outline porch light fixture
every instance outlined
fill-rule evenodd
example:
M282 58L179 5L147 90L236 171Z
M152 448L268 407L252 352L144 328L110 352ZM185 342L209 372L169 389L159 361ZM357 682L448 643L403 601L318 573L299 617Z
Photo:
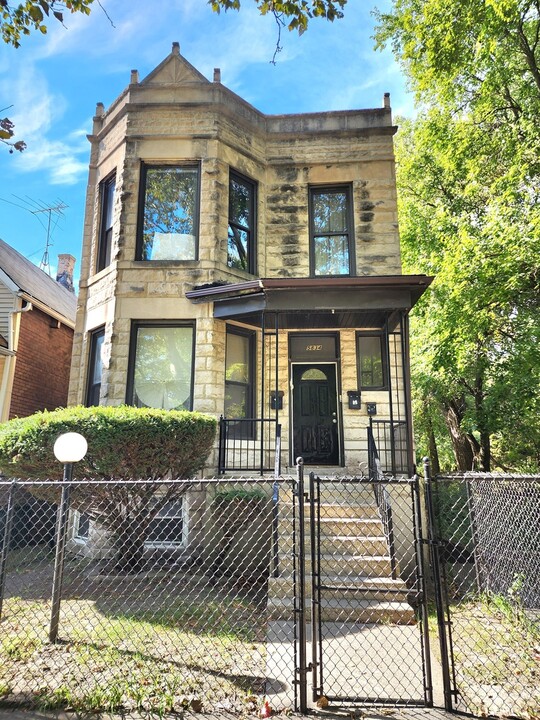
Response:
M61 499L57 514L55 552L50 623L49 630L49 639L51 643L56 643L58 637L64 561L70 499L71 484L73 471L73 464L83 459L89 447L86 440L80 433L70 432L59 436L55 442L53 450L56 459L64 465Z

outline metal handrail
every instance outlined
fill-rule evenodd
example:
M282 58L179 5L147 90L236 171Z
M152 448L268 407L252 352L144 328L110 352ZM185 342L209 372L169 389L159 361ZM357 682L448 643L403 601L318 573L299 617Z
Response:
M390 495L386 486L380 482L384 477L381 467L379 456L373 433L371 422L368 428L368 456L369 474L373 484L373 489L375 498L380 515L388 545L390 557L392 579L397 579L397 567L395 547L395 540L391 500Z

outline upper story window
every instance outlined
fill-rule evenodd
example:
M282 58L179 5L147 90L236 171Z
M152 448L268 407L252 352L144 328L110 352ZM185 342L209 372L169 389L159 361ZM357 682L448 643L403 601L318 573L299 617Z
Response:
M229 267L241 269L254 274L256 270L255 253L255 218L256 185L249 180L231 171L229 181L229 214L228 237L228 254L227 263Z
M103 327L93 331L90 336L89 362L88 367L86 398L86 406L96 406L100 404L100 395L102 379L102 351L105 331Z
M186 164L175 166L142 166L141 205L137 259L142 260L195 260L197 255L198 216L199 198L199 166L194 164Z
M184 409L191 410L193 393L193 367L194 325L190 323L171 323L133 322L132 330L126 403L136 406L179 410Z
M354 252L351 191L350 186L331 186L310 188L310 259L312 276L337 276L354 274Z
M385 349L385 336L381 333L357 333L357 347L358 381L361 389L384 389L388 387L388 380L387 357Z
M108 266L111 261L112 243L113 217L116 183L116 176L113 175L103 181L100 185L100 224L96 272L98 272Z

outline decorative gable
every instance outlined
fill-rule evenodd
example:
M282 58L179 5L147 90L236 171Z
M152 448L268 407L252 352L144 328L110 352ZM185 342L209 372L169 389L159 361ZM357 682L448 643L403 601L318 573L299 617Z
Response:
M159 86L203 84L207 85L211 84L204 76L183 57L180 54L180 50L179 43L174 42L171 53L145 78L140 83L141 86Z

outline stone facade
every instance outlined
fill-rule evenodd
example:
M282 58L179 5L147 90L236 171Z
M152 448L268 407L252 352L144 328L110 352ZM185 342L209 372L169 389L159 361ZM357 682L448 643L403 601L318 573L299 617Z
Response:
M282 307L277 346L268 332L263 344L260 319L248 323L243 315L216 318L211 296L197 303L188 294L200 286L243 284L258 278L290 280L315 277L310 196L312 188L347 188L352 223L347 240L351 271L341 274L351 279L391 277L399 284L401 274L392 137L395 131L387 95L380 109L274 116L264 115L221 84L219 72L209 82L181 56L176 42L170 55L142 82L134 70L128 87L107 111L98 103L93 127L79 299L68 403L86 403L92 332L103 327L100 403L117 405L126 402L133 356L134 322L190 322L195 329L191 408L219 416L225 413L226 331L234 327L253 331L255 352L252 386L254 418L276 418L282 425L282 463L285 468L294 462L292 371L294 360L288 350L291 332L313 332L304 318L312 315L317 334L334 333L337 341L335 401L340 448L329 464L355 472L367 470L366 440L367 402L377 402L377 418L403 421L410 432L405 351L406 314L412 303L410 288L399 291L410 299L388 300L382 289L340 287L333 277L317 278L322 288L352 299L333 318L334 307L327 305L320 317L313 308L303 313L303 320L295 328L293 319L301 317L294 305ZM196 260L138 259L144 198L141 187L145 167L173 167L187 164L199 170ZM255 274L234 266L228 260L230 171L248 179L256 191ZM359 389L356 336L359 331L385 332L385 372L389 378L383 389L361 389L361 408L349 410L346 391ZM103 240L103 184L114 175L115 191L111 213L110 262L99 271L100 244ZM283 392L283 406L276 415L270 404L270 390ZM204 472L209 476L217 472L217 447ZM284 300L296 298L293 289ZM354 304L361 292L361 307ZM349 310L357 313L352 321Z

